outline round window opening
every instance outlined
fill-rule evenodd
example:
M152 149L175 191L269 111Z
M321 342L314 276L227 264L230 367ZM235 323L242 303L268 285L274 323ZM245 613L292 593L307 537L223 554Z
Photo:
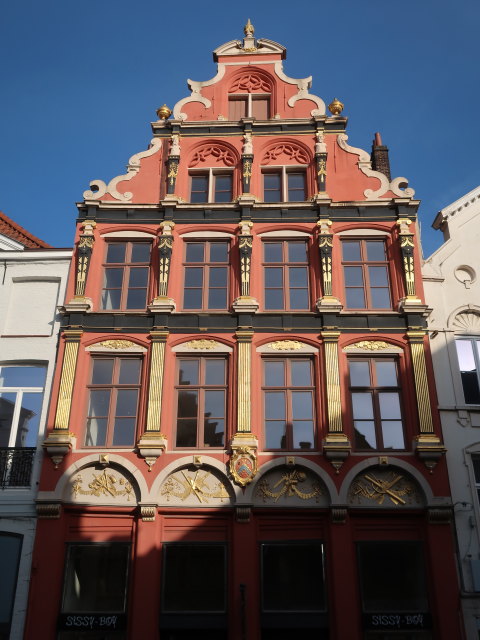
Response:
M455 274L456 279L467 287L471 284L475 282L476 278L476 273L474 269L469 266L465 265L461 265L455 269L454 276Z

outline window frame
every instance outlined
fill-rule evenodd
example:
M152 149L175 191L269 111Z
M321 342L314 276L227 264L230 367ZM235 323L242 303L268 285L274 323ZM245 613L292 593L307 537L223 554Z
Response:
M230 120L230 102L240 101L241 100L246 101L246 115L242 117L253 118L260 120L264 119L268 120L272 118L272 94L264 92L260 93L241 93L229 94L228 98L229 120L234 122L237 120ZM254 115L253 102L261 100L268 100L267 113L267 118L259 118Z
M198 169L194 168L189 168L189 195L191 204L231 204L236 196L235 181L235 171L233 167L211 167ZM207 200L203 201L192 201L192 190L193 182L192 178L198 176L207 176ZM231 179L230 199L226 200L217 200L217 193L224 193L225 191L217 191L216 186L217 176L229 176Z
M356 451L407 451L406 425L404 403L404 393L401 382L402 377L399 358L393 355L383 356L370 356L366 355L350 356L347 358L348 402L351 419L352 436L353 446ZM400 416L400 420L390 419L385 420L390 421L401 422L402 433L404 446L402 448L384 447L384 435L379 397L379 393L396 393L398 397ZM376 443L376 447L359 447L356 441L355 418L352 393L369 393L372 400L371 407L372 405L373 418L365 421L374 422L374 431ZM350 362L368 362L370 379L370 386L355 386L351 385L350 368ZM397 386L388 385L382 386L378 384L378 380L376 368L373 364L377 362L393 362L395 366L397 382Z
M345 305L345 309L363 311L367 310L384 311L391 311L393 308L393 292L392 285L393 281L388 258L388 246L386 237L373 236L341 236L341 260ZM364 303L363 307L348 306L347 289L357 289L361 286L347 286L345 272L345 267L360 267L362 272L362 283L361 287L363 291ZM385 271L387 275L387 285L384 287L371 287L370 280L369 267L381 267L385 267ZM381 307L373 307L371 289L387 289L389 298L389 306ZM374 242L378 244L382 243L383 245L385 260L368 260L367 249L366 242ZM361 259L358 261L346 260L343 255L344 245L355 242L360 244L360 255Z
M197 449L218 451L225 448L228 434L229 402L228 386L229 382L229 359L226 353L219 353L210 355L182 352L177 354L175 365L175 383L174 387L175 393L174 415L175 433L175 450L188 450ZM224 427L222 445L212 446L205 444L205 391L224 391L224 413L223 417ZM197 391L196 436L196 445L178 445L178 434L179 420L192 420L193 416L184 416L180 419L178 415L179 397L180 391L189 389ZM209 385L205 384L206 368L206 361L221 360L224 364L224 384L213 384ZM181 385L179 381L180 367L182 361L198 361L198 383L194 385L189 384ZM220 418L220 415L213 418Z
M263 281L263 307L265 312L283 311L288 312L311 312L311 306L310 261L310 243L309 238L299 237L280 237L270 236L268 237L262 237L262 259ZM277 290L281 287L267 287L266 282L266 269L282 268L282 286L283 306L279 308L275 307L267 307L266 293L267 289ZM305 262L301 262L289 261L288 248L288 243L294 243L298 244L302 242L305 246ZM306 287L290 287L290 268L304 268L306 271ZM266 262L265 249L266 244L282 244L282 262ZM307 307L292 308L291 304L291 290L302 290L306 289L307 301Z
M306 202L309 196L308 179L308 165L304 164L300 164L296 165L269 165L261 167L262 183L263 200L265 203L290 202ZM269 200L265 199L265 175L269 174L280 175L280 188L282 199L280 200ZM304 178L304 197L299 200L290 199L289 174L302 174Z
M468 335L463 336L459 335L455 335L455 350L458 366L458 373L460 380L461 389L463 394L463 398L465 405L474 407L480 405L480 336ZM457 345L461 342L467 342L471 345L475 367L476 380L478 392L477 402L471 402L467 400L464 380L461 367L459 350ZM469 373L466 370L465 373Z
M219 238L205 239L185 238L183 252L184 259L182 264L183 276L183 286L182 307L183 311L189 312L196 311L221 312L228 311L230 306L231 272L230 266L231 244L230 238ZM204 247L204 258L202 262L187 262L187 253L189 244L202 244ZM210 272L216 268L226 268L226 287L214 286L210 285ZM225 307L209 307L209 300L210 291L214 289L225 289ZM226 245L227 253L227 258L225 262L212 262L210 258L211 254L211 246L214 244L221 244ZM187 286L187 269L202 268L202 286ZM186 306L186 293L190 290L197 290L201 288L201 306L197 307L191 306Z
M316 384L315 365L313 354L278 356L267 354L262 359L262 383L261 387L262 395L263 436L264 450L281 452L280 451L312 452L317 450L317 434L316 430L318 410L317 405L318 397ZM312 425L312 444L311 448L294 447L294 425L292 401L292 395L295 391L311 393ZM279 448L267 446L267 422L279 422L274 419L267 420L266 413L266 394L270 392L284 392L285 424L285 430L283 438L285 438L285 446ZM266 385L265 366L266 362L284 362L284 386L272 386ZM292 382L292 362L310 362L310 385L294 386Z
M103 312L132 312L145 311L149 300L149 295L151 279L152 249L152 240L148 240L121 238L110 239L106 238L104 253L102 264L102 286L100 291L99 310ZM129 287L130 272L136 268L140 268L147 269L147 281L145 287ZM141 307L127 307L129 291L138 289L145 289L145 304ZM124 262L107 262L109 247L112 245L120 245L125 243L125 258ZM131 262L133 245L141 245L149 245L149 258L148 262ZM106 287L106 270L109 269L122 269L122 283L120 287ZM116 291L120 289L120 300L119 307L109 309L105 307L106 301L104 297L108 291Z
M137 433L139 428L144 368L145 363L142 354L136 353L126 353L114 355L108 354L92 353L86 388L86 400L85 407L83 448L88 449L108 448L113 449L132 449L136 446ZM132 444L121 445L112 443L115 433L115 419L120 416L116 416L118 394L118 390L133 390L137 390L137 398L134 418L135 422ZM108 412L106 416L96 416L101 419L106 418L105 439L104 444L88 444L87 440L89 436L89 420L95 416L90 416L91 391L99 391L106 390L110 391L108 406ZM136 360L139 364L139 374L137 384L131 383L119 384L119 379L122 360ZM92 383L95 361L114 360L111 383Z

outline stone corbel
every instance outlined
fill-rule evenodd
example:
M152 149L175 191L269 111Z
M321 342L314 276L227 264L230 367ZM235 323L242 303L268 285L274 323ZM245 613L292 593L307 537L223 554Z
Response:
M322 219L317 222L319 230L319 236L318 240L320 253L322 273L323 296L316 301L317 308L319 312L338 312L342 310L342 305L339 299L333 296L332 289L332 259L333 235L331 232L332 221L327 219Z
M55 469L57 469L66 455L76 448L76 434L67 431L55 430L48 434L48 435L42 446L45 451L52 461Z
M167 220L159 224L163 232L159 239L158 251L159 255L159 275L158 294L148 307L149 311L153 313L170 313L174 311L176 306L174 300L167 295L173 245L173 240L172 231L175 225L173 221Z
M250 295L251 259L253 243L253 237L250 232L254 224L250 221L243 221L239 224L240 232L238 243L240 258L241 294L234 302L232 306L235 312L250 313L257 313L259 306L258 301Z
M70 312L87 312L91 311L93 304L90 298L85 297L85 290L88 272L95 239L94 236L94 230L96 226L96 222L92 220L85 220L81 225L83 232L80 236L77 251L75 290L74 297L64 307L65 311Z
M162 432L144 432L137 443L138 451L141 457L143 457L148 467L148 471L150 472L157 459L167 450L167 438Z

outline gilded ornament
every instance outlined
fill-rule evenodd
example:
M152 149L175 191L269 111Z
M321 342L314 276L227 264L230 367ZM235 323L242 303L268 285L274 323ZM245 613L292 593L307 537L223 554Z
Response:
M281 351L294 350L298 350L302 348L302 343L298 341L290 340L280 340L268 344L268 347L275 350Z
M174 185L176 178L178 174L178 162L171 162L169 168L169 172L167 177L168 177L170 185Z
M251 178L252 174L252 163L249 159L244 162L243 171L243 178L247 181Z
M219 344L215 340L201 339L196 340L191 340L187 342L184 346L188 348L195 349L205 349L209 350L214 349Z
M127 340L115 339L103 341L97 344L97 346L101 346L110 349L114 350L125 349L137 346L131 341Z
M243 446L241 447L236 447L229 462L230 473L233 477L235 482L241 486L245 486L253 480L257 472L257 459L254 449L248 446Z
M376 351L381 350L388 349L393 346L383 341L370 341L366 340L364 341L360 341L345 347L345 350L352 350L356 349L363 350Z
M156 113L160 120L166 120L171 116L172 112L167 106L165 103L163 106L157 109Z
M357 500L362 498L367 500L376 502L379 506L383 506L385 501L396 506L402 505L402 507L413 500L410 498L415 498L415 488L412 483L405 479L403 475L392 472L388 474L376 475L372 472L363 474L360 478L355 480L350 489L349 495L351 501Z
M343 110L344 106L344 104L336 98L334 98L334 99L328 106L329 110L332 114L333 115L340 115Z
M326 160L322 159L318 161L318 168L317 175L320 176L325 176L327 175L326 166Z
M121 476L119 480L111 473L107 473L106 468L102 473L97 475L93 474L93 480L88 484L89 490L82 489L83 480L81 476L76 477L72 485L72 490L76 499L80 495L92 495L96 497L100 497L104 496L116 498L119 496L125 496L128 502L133 494L133 486ZM122 487L118 490L116 485Z
M284 473L278 481L272 487L266 478L260 481L257 491L263 498L265 502L268 499L273 499L275 503L282 497L288 498L297 497L303 500L309 500L315 498L317 502L322 494L320 484L316 481L312 482L312 490L307 492L302 492L298 485L306 481L308 475L305 472L296 470Z
M202 472L198 469L194 472L191 470L182 470L180 473L170 476L163 485L161 493L169 501L172 497L177 498L183 502L191 496L195 496L200 504L208 503L214 499L218 499L222 502L230 497L227 490L221 481L212 474L208 472Z
M253 25L250 20L250 18L248 18L247 22L244 27L244 32L245 36L253 36L255 30Z

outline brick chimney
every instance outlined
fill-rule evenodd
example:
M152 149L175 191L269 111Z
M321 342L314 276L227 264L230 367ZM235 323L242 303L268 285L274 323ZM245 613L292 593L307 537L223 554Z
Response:
M382 173L387 176L390 182L391 178L388 147L383 145L380 132L376 132L372 145L372 153L371 157L373 169Z

